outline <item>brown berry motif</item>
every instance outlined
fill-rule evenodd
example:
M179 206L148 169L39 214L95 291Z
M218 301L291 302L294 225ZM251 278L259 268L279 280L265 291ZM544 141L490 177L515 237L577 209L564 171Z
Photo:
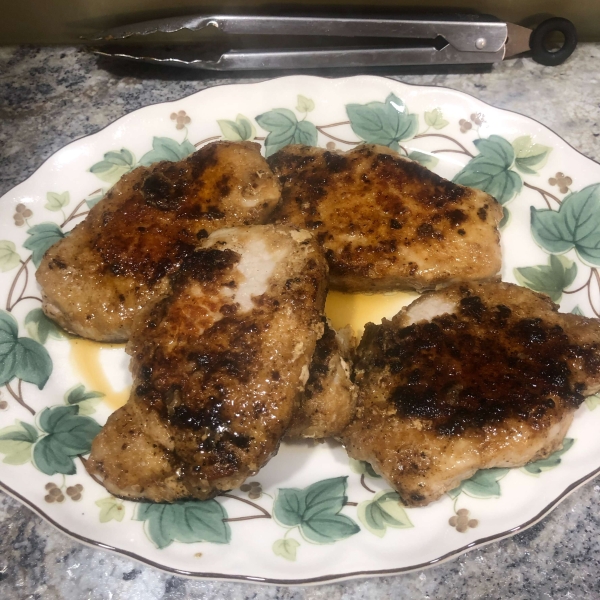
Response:
M572 185L573 181L571 177L567 176L561 172L557 172L555 176L548 179L550 185L554 186L558 186L560 193L565 194L569 191L569 187Z
M485 118L483 114L479 113L474 113L470 115L469 120L463 119L460 120L459 123L461 133L466 133L473 128L474 124L477 130L485 121Z
M45 501L49 503L61 503L66 499L61 488L65 486L60 487L51 482L46 484L45 488L48 493L44 498ZM72 501L79 501L82 497L83 487L80 483L76 485L67 487L65 491Z
M459 120L460 129L461 133L465 133L469 131L472 127L472 123L471 122L464 119Z
M8 402L5 401L2 397L1 392L0 395L0 410L2 410L3 411L8 409Z
M171 113L170 118L171 120L176 121L176 129L179 130L183 129L191 122L191 118L187 115L185 111L181 110L176 113L175 112Z
M24 225L27 219L33 216L33 212L29 209L22 203L18 203L15 209L16 213L13 215L13 218L16 226L20 227Z
M251 482L243 484L240 488L241 492L247 492L250 499L257 499L261 497L263 492L262 491L262 487L260 483L256 481Z
M455 528L458 532L463 533L467 532L469 528L474 528L478 526L478 519L469 519L469 510L463 508L456 511L456 515L451 517L448 522L451 527Z

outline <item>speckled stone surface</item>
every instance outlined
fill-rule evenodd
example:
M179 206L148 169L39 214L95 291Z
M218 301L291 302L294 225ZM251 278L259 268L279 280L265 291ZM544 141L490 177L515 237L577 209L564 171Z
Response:
M236 600L264 599L281 600L402 600L408 598L496 599L573 598L600 599L600 486L596 480L573 493L541 523L509 539L473 551L443 565L402 576L360 580L315 587L276 587L192 580L176 577L101 550L89 548L63 535L15 501L0 492L0 599L153 600L221 599ZM135 65L115 66L72 48L0 48L0 196L33 173L48 156L69 142L96 131L130 111L149 104L177 99L213 85L263 80L272 74L255 74L232 77L211 73L168 71ZM486 102L536 118L589 157L600 161L600 45L582 45L565 65L555 68L542 67L525 58L507 62L482 73L435 75L395 75L393 71L377 72L411 83L444 86L467 92Z

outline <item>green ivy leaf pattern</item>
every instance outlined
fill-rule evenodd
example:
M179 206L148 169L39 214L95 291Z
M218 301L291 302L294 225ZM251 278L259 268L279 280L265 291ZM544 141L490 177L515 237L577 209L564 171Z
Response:
M561 456L567 452L573 445L575 441L573 438L564 438L561 448L546 458L528 464L521 469L526 473L537 476L543 472L554 468L561 463Z
M364 474L369 476L373 478L381 478L381 476L375 472L371 464L365 461L360 461L349 458L349 463L350 469L354 472L358 474Z
M39 342L45 344L49 337L56 339L65 339L68 335L64 330L59 327L56 323L47 317L41 308L37 308L32 310L26 315L24 323L30 337Z
M190 543L206 541L211 543L228 544L231 538L231 531L228 523L223 520L227 518L226 510L215 499L205 501L194 501L178 502L171 504L157 504L143 503L139 505L135 519L136 520L145 522L145 531L150 540L160 549L167 547L174 541L186 543Z
M265 153L267 158L289 144L302 144L316 147L318 135L315 125L307 121L298 121L295 115L291 110L283 108L278 108L262 114L256 117L256 120L261 127L269 132L265 141Z
M400 498L396 491L385 490L376 494L373 499L361 503L358 508L358 517L368 531L379 537L384 537L388 527L403 529L401 528L411 528L413 525L400 502Z
M5 272L9 271L17 267L21 260L19 255L16 251L15 243L7 240L2 240L0 243L0 271Z
M6 454L2 462L7 464L16 465L25 464L31 460L31 450L38 437L38 433L35 427L21 421L16 421L15 425L0 429L0 453Z
M47 202L44 207L49 210L55 212L59 211L70 203L70 195L68 191L67 191L60 194L55 192L49 192L46 194Z
M5 311L0 311L0 344L4 345L10 340L16 339L18 335L18 326L17 322L13 316L9 313Z
M112 496L98 500L94 503L100 508L99 520L102 524L113 520L120 522L123 520L125 513L125 508L122 501Z
M458 487L447 493L451 498L455 498L463 492L469 496L476 498L485 498L500 497L501 493L500 486L498 482L511 470L507 468L493 468L478 471L469 479L462 481Z
M412 160L421 164L429 169L434 169L437 165L439 163L439 159L432 154L416 150L415 150L408 153L408 158Z
M163 161L178 161L184 159L195 151L195 148L187 139L180 143L170 138L164 137L154 137L152 143L153 149L142 156L139 163L144 166L148 166L156 162Z
M571 310L571 314L577 315L580 316L584 316L584 314L578 305Z
M218 120L217 122L221 130L223 136L226 140L235 141L244 141L253 139L255 137L256 133L255 129L250 120L246 117L240 114L238 114L235 122L230 120Z
M296 110L300 113L307 113L313 111L315 107L314 101L302 95L297 95L297 103Z
M427 126L432 127L437 130L439 130L447 126L450 123L444 119L443 114L440 108L436 108L431 111L426 111L424 114L424 120Z
M105 394L95 391L86 391L84 385L78 384L67 391L64 396L65 404L69 406L76 405L79 407L79 415L87 416L95 413L95 408Z
M539 265L531 267L514 268L514 274L519 284L532 290L546 294L555 302L559 302L562 296L563 290L570 286L575 280L577 273L577 267L576 263L562 256L550 255L548 265Z
M24 337L18 337L18 324L12 315L5 311L0 311L0 386L8 383L15 377L36 385L42 389L50 376L52 369L52 361L46 349L38 342L32 339Z
M356 104L346 104L347 113L354 133L368 143L384 145L398 151L400 141L408 140L414 137L418 130L418 115L410 114L404 102L392 93L386 98L385 102L372 102L364 105Z
M516 172L510 169L515 159L515 153L511 144L500 136L492 134L489 138L475 140L474 143L480 154L476 156L452 179L455 183L479 189L488 193L502 204L508 203L522 189L522 179Z
M47 434L38 440L33 449L33 457L35 465L39 470L48 475L59 473L72 475L77 471L72 457L89 453L93 439L101 429L100 425L88 416L79 416L79 408L76 404L72 406L61 406L44 409L41 413L39 419L40 428Z
M32 252L32 260L37 269L44 255L49 248L66 236L57 224L50 222L45 222L32 227L26 232L30 237L24 242L23 246Z
M500 230L504 229L508 224L510 221L511 215L509 210L506 206L502 206L503 214L503 216L498 226Z
M525 174L537 174L538 170L545 165L552 148L540 144L534 143L530 135L526 135L515 139L512 144L515 154L515 167L521 172Z
M587 408L591 411L596 409L600 404L600 395L598 394L593 394L595 395L588 396L585 400L585 401Z
M346 538L359 532L360 528L352 519L340 513L347 500L346 492L347 484L347 476L319 481L303 489L289 488L279 489L274 505L273 513L279 523L288 527L299 527L302 534L308 541L320 544L330 543Z
M537 209L531 206L531 231L536 242L546 251L556 254L563 254L574 247L581 260L600 267L600 184L593 184L577 192L572 193L565 197L558 211L547 209Z
M86 204L89 209L92 209L98 202L104 198L105 192L102 188L98 193L91 196L85 200Z
M290 561L296 561L297 548L300 546L299 542L291 538L276 540L273 544L272 549L275 555L280 556Z
M135 156L128 150L124 148L118 151L110 151L104 154L103 160L96 163L90 167L89 171L95 175L100 179L112 185L120 179L122 175L132 170L135 166Z

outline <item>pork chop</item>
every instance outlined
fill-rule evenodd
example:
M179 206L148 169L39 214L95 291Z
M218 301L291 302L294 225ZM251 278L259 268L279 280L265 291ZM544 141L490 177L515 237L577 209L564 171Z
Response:
M268 162L282 184L282 201L275 214L276 222L293 224L311 231L323 246L330 268L331 287L347 291L407 289L425 290L463 280L486 280L496 276L501 266L498 225L502 217L502 209L495 199L484 192L455 184L442 178L420 165L383 146L362 145L345 153L292 144L269 157Z
M322 318L326 292L327 266L314 239L305 231L269 225L218 230L209 236L197 251L187 256L174 279L172 294L141 311L127 349L132 356L133 389L127 404L112 415L93 443L88 469L113 494L127 498L171 502L184 498L207 499L221 491L239 486L249 476L254 475L275 454L296 408L298 396L304 387L316 342L323 332Z
M354 416L356 405L356 389L351 380L352 357L356 346L356 341L350 326L336 332L326 320L324 335L317 341L316 348L309 369L309 377L291 425L286 434L286 438L291 439L306 438L323 439L337 436L345 429Z
M506 282L481 284L459 284L440 291L425 294L390 320L379 325L369 324L358 349L356 379L359 390L357 417L341 437L351 458L366 461L392 485L409 507L431 503L480 469L521 466L547 456L560 447L575 412L586 396L600 390L600 321L571 314L561 314L548 297Z
M113 342L126 341L129 337L134 317L145 304L167 293L169 289L168 277L194 249L200 239L223 227L264 223L279 200L280 187L262 156L258 144L250 143L218 142L205 146L180 162L160 162L148 167L139 167L122 177L71 233L48 250L35 276L42 288L43 309L47 315L68 331L93 340Z

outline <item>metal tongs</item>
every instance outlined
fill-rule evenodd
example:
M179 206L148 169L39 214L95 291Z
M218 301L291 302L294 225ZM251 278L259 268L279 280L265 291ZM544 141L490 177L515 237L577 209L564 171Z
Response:
M147 62L222 71L257 69L294 69L340 67L370 67L416 65L444 65L493 63L530 51L534 60L545 65L559 65L571 55L577 43L576 28L567 19L551 18L532 30L487 16L380 18L330 18L318 17L213 15L179 17L148 21L105 31L90 39L111 42L111 45L92 49L97 54ZM194 47L179 46L175 51L151 51L147 48L114 48L113 41L161 32L171 33L183 30L198 31L212 27L238 41L239 48L226 48L221 51L218 44L206 44ZM547 38L556 31L565 36L562 47L554 51L547 49ZM305 40L297 47L289 47L290 43L299 39ZM274 39L283 40L282 47L272 47ZM248 40L263 39L254 43L256 47L249 47ZM323 47L323 38L330 44Z

